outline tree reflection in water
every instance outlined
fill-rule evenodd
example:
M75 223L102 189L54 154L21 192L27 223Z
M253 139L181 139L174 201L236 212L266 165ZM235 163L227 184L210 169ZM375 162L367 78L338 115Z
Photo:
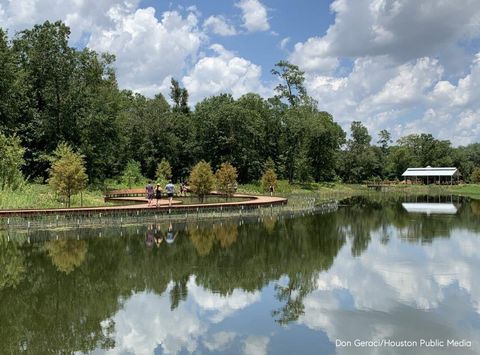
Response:
M132 294L144 291L162 295L167 289L172 312L189 297L189 283L193 278L196 284L216 294L227 296L239 289L249 293L257 292L272 282L279 307L270 311L273 317L279 324L288 324L298 319L305 312L304 299L316 289L321 272L328 270L344 245L349 245L352 256L358 257L367 250L373 234L381 231L382 243L389 244L391 228L395 228L406 242L431 243L434 238L448 238L451 230L461 228L480 231L478 216L478 203L461 205L456 216L411 215L401 208L400 199L386 201L362 197L344 202L350 206L331 214L293 218L266 217L258 223L239 223L235 220L189 224L174 222L173 227L178 235L172 244L163 243L157 248L147 248L144 244L148 226L141 228L134 226L120 228L102 229L102 238L94 238L100 231L89 229L65 232L60 240L40 241L46 234L31 235L32 244L7 241L4 237L0 238L0 265L4 271L0 276L0 340L6 353L15 353L22 346L32 353L73 352L90 352L97 348L108 349L114 345L115 325L112 318Z

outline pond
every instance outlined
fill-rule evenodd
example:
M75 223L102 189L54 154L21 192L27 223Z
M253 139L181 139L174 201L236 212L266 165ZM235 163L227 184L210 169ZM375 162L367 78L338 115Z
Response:
M270 216L213 222L152 224L112 228L34 232L27 238L13 234L0 236L0 353L54 353L175 354L179 353L274 354L480 354L480 202L456 197L398 197L386 199L380 194L367 197L356 197L341 202L337 212L291 218Z

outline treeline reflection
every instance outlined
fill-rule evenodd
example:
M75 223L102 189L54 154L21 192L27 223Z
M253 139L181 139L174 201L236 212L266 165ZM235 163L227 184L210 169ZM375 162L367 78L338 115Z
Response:
M316 288L318 275L331 267L339 251L345 246L350 247L352 256L358 257L367 249L373 235L381 235L381 243L389 243L393 231L407 242L431 243L434 238L448 238L454 230L461 229L480 231L480 201L457 201L459 208L456 215L445 216L410 214L401 207L402 198L387 201L370 197L357 197L342 202L345 206L335 213L292 218L268 216L254 223L234 220L214 223L154 223L144 226L127 226L120 229L95 229L67 231L44 231L29 235L29 239L2 235L0 240L0 340L6 353L15 353L22 349L33 353L88 352L99 347L112 348L115 324L107 322L133 293L148 290L160 295L168 290L171 310L175 310L188 296L188 282L193 275L197 284L215 293L231 295L235 289L254 292L273 282L280 307L271 310L273 319L282 324L294 321L304 312L303 299ZM149 242L150 234L155 238L153 243Z

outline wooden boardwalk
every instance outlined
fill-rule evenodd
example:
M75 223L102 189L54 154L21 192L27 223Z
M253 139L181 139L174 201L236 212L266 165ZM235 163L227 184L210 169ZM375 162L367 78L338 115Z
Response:
M125 205L92 207L72 208L25 209L18 209L0 210L0 217L23 217L41 215L88 215L93 214L123 212L152 211L159 210L186 211L211 208L242 208L240 207L249 208L259 206L281 205L286 204L288 200L282 197L240 194L234 194L233 197L240 198L245 198L245 201L215 203L195 204L190 204L184 205L182 201L173 199L171 207L167 199L159 199L157 208L156 204L157 200L153 198L151 206L145 197L132 196L112 197L107 196L105 200L126 203Z

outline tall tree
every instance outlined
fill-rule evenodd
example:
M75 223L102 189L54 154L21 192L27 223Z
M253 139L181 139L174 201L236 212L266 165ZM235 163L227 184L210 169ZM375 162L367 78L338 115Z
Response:
M351 138L347 143L346 150L341 154L339 167L343 180L349 182L359 183L365 180L381 175L381 168L378 156L373 148L370 144L371 138L366 127L360 121L353 121L351 125Z
M304 84L305 79L304 76L304 72L300 70L298 66L292 64L287 61L282 60L275 64L275 67L271 71L271 73L279 78L282 82L275 87L275 90L279 98L283 98L287 100L291 106L295 106L307 98L307 93Z
M20 99L19 90L16 83L19 75L12 49L7 39L6 33L0 28L0 109L0 131L7 131L7 133L15 133L15 124L18 119Z
M178 81L173 78L171 79L170 96L174 104L173 111L176 112L189 113L188 100L189 95L186 88L181 88Z

